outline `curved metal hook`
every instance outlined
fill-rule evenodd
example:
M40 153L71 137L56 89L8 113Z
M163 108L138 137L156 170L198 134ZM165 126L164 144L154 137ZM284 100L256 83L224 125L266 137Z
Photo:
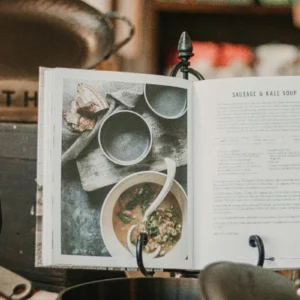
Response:
M181 61L177 63L171 71L170 74L170 76L175 77L180 69L181 69L182 66L183 68L183 62Z
M105 14L109 19L117 19L122 21L128 25L129 29L129 33L127 37L123 40L114 45L112 49L109 54L104 58L106 59L110 57L110 56L116 52L124 45L130 41L133 36L135 32L135 27L131 21L126 17L121 15L118 13L114 11L115 12L109 12Z
M178 72L181 68L185 68L186 66L186 62L182 61L179 61L171 71L170 74L170 76L175 77L177 77L176 76ZM187 73L189 73L193 75L199 80L205 80L205 79L201 73L192 68L187 68Z
M249 238L249 245L252 247L257 247L258 249L258 259L257 266L263 266L265 259L265 251L263 242L261 238L257 235L251 235Z
M153 276L155 272L148 272L145 267L143 261L143 256L142 251L143 253L143 247L147 244L148 240L148 237L146 232L141 232L138 237L137 241L136 250L136 254L137 264L142 274L146 277L153 277Z
M188 73L192 74L193 75L199 80L205 80L205 79L201 73L192 68L188 68Z

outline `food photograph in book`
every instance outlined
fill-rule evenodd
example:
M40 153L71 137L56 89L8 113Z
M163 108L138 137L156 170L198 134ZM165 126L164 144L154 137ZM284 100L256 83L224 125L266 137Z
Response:
M142 231L147 231L148 242L143 251L145 257L153 259L187 259L188 248L187 234L188 192L188 152L187 89L165 85L115 81L105 81L70 79L63 79L63 86L61 179L61 254L82 256L134 258L138 235Z

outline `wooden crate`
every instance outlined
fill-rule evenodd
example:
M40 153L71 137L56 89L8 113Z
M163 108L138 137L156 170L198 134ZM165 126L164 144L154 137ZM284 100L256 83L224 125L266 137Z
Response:
M38 85L37 81L31 80L0 80L0 121L27 122L37 122L37 116L38 94Z
M46 289L50 291L58 291L68 286L83 282L107 278L125 277L125 272L120 272L77 270L54 269L48 268L34 268L35 242L35 209L36 185L35 181L36 175L36 160L37 128L37 124L0 123L0 196L2 201L3 217L3 228L0 237L0 265L10 269L24 276L34 282L35 287Z
M1 78L0 83L0 122L15 122L32 123L36 123L38 119L38 79L26 80L17 79L15 80L7 80ZM99 70L103 70L118 71L118 66L117 59L114 57L112 57L96 66L94 69Z

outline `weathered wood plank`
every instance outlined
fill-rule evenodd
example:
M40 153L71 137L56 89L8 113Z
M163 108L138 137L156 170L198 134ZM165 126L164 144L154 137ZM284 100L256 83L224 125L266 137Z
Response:
M2 204L3 220L3 226L0 241L0 264L5 267L19 270L32 268L34 263L35 219L34 211L35 199L35 185L36 161L17 159L19 160L13 160L5 158L0 158L0 195Z
M38 83L37 79L27 79L17 80L2 78L0 85L0 121L21 122L37 122L37 118L38 112L37 108L38 100Z
M0 107L0 122L5 121L17 122L21 122L36 123L38 119L38 111L37 107Z
M1 78L0 85L0 122L14 122L37 123L38 119L38 110L37 106L38 102L38 82L37 78L25 79L13 79ZM94 69L101 70L112 70L117 71L119 68L116 58L113 56L107 60L100 63Z
M0 157L12 158L19 159L25 159L36 160L37 152L37 124L24 124L4 123L0 123Z

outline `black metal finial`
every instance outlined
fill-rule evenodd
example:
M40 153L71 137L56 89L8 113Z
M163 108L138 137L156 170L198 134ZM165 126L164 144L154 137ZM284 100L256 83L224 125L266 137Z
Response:
M193 52L193 48L191 40L187 32L183 32L180 37L178 45L178 58L182 59L186 59L188 60L193 56L194 56Z
M195 76L198 80L204 80L204 77L197 71L191 68L189 68L190 64L189 59L194 55L193 52L193 48L191 40L189 36L186 32L183 32L180 37L178 45L178 57L181 61L175 65L170 74L170 76L171 76L175 77L180 69L183 74L183 78L188 80L188 74L190 73Z

